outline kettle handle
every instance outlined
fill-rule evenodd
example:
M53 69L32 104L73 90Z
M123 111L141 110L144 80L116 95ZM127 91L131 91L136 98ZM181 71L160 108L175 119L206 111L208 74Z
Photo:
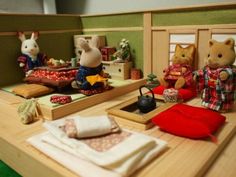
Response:
M142 86L141 87L140 85L139 90L141 97L143 94L141 90L143 89L141 88L146 88L147 89L151 92L153 100L154 98L154 94L152 90L148 87L144 85Z

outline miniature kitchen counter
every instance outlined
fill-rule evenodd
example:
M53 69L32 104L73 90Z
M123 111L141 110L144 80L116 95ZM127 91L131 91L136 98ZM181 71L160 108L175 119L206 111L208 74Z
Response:
M226 113L227 122L216 135L218 139L218 145L208 140L192 140L172 135L161 131L156 127L144 131L136 129L130 125L129 126L121 125L123 127L140 131L151 136L157 137L168 142L168 148L147 165L143 168L136 172L133 176L137 177L170 176L181 177L204 176L211 177L222 176L226 177L232 176L236 176L235 166L236 162L236 155L235 151L236 147L236 138L235 134L236 130L236 108L234 112ZM31 176L38 177L47 176L54 177L65 176L76 177L76 175L31 146L26 141L26 139L41 132L46 131L42 126L43 119L39 120L29 125L22 125L16 113L17 104L7 102L3 95L0 94L0 159L10 166L23 176ZM80 115L84 116L95 115L104 115L106 109L120 103L125 100L138 95L138 91L133 91L133 92L126 94L88 108L72 115ZM196 98L187 103L191 105L200 105L200 99Z

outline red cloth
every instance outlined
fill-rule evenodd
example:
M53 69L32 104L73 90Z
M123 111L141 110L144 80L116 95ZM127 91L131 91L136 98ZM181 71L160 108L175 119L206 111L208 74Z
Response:
M176 81L177 81L179 77L184 77L185 81L186 81L185 86L189 87L190 86L191 86L193 82L192 67L190 65L186 64L175 64L171 65L163 71L164 73L164 79L170 83L170 84L174 85ZM184 67L186 70L183 74L182 70Z
M168 132L172 134L189 138L196 139L211 137L213 141L216 141L215 137L212 134L217 131L220 127L220 126L224 124L226 118L219 113L208 109L196 107L191 106L183 104L177 104L172 107L166 110L155 116L152 120L153 123L159 126L161 130Z
M51 96L50 99L51 102L54 103L64 104L72 102L72 100L71 96L63 95L53 95L55 96Z
M189 88L182 88L178 90L179 95L178 97L179 99L183 99L185 101L189 100L195 97L196 97L197 93L196 93L195 89ZM160 85L161 86L158 86L154 88L153 89L154 94L155 94L163 95L163 92L166 88L165 87Z

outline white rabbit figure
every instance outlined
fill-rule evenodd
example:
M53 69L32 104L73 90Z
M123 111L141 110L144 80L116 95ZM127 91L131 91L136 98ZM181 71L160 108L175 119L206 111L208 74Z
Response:
M94 68L99 66L102 62L102 56L100 50L98 48L98 44L99 40L98 36L93 36L91 40L90 46L89 43L83 38L79 38L79 42L78 43L82 51L80 59L80 65L85 67Z
M103 88L106 84L107 78L104 78L104 76L102 64L102 56L100 50L98 49L98 45L99 39L97 36L93 36L90 44L83 38L79 38L78 44L82 50L81 56L80 59L80 66L78 72L77 71L76 81L72 83L72 87L75 88L83 90L95 90L99 88Z
M40 50L38 45L36 41L38 38L39 33L37 32L33 32L30 39L26 39L25 34L22 32L18 32L18 37L22 42L21 49L22 55L19 57L18 58L19 65L24 71L26 76L28 76L32 71L34 67L39 67L44 65L46 61L47 58L46 55L39 53Z

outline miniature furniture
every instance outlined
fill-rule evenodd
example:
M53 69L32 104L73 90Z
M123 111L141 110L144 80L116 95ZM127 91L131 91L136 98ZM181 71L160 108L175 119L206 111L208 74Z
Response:
M130 77L130 73L132 66L132 62L119 63L115 63L112 61L102 61L103 65L103 68L105 73L109 73L109 75L110 75L112 79L118 79L122 80L129 79Z
M23 80L29 83L36 83L51 86L59 88L59 89L64 87L70 85L71 83L75 78L78 68L76 67L65 67L59 68L41 67L37 67L39 68L35 68L33 72L27 77Z
M109 116L113 117L117 122L123 124L127 126L131 126L138 129L142 130L146 130L153 127L154 126L151 121L152 118L157 114L169 108L175 104L171 103L164 103L164 101L162 97L155 95L156 108L155 109L151 111L146 113L142 113L138 110L137 105L138 98L137 96L128 100L124 100L123 102L119 104L109 108L106 110Z
M103 47L99 50L101 50L102 58L103 61L111 61L112 59L112 54L115 53L116 49L114 47L110 47L106 46L104 47Z

